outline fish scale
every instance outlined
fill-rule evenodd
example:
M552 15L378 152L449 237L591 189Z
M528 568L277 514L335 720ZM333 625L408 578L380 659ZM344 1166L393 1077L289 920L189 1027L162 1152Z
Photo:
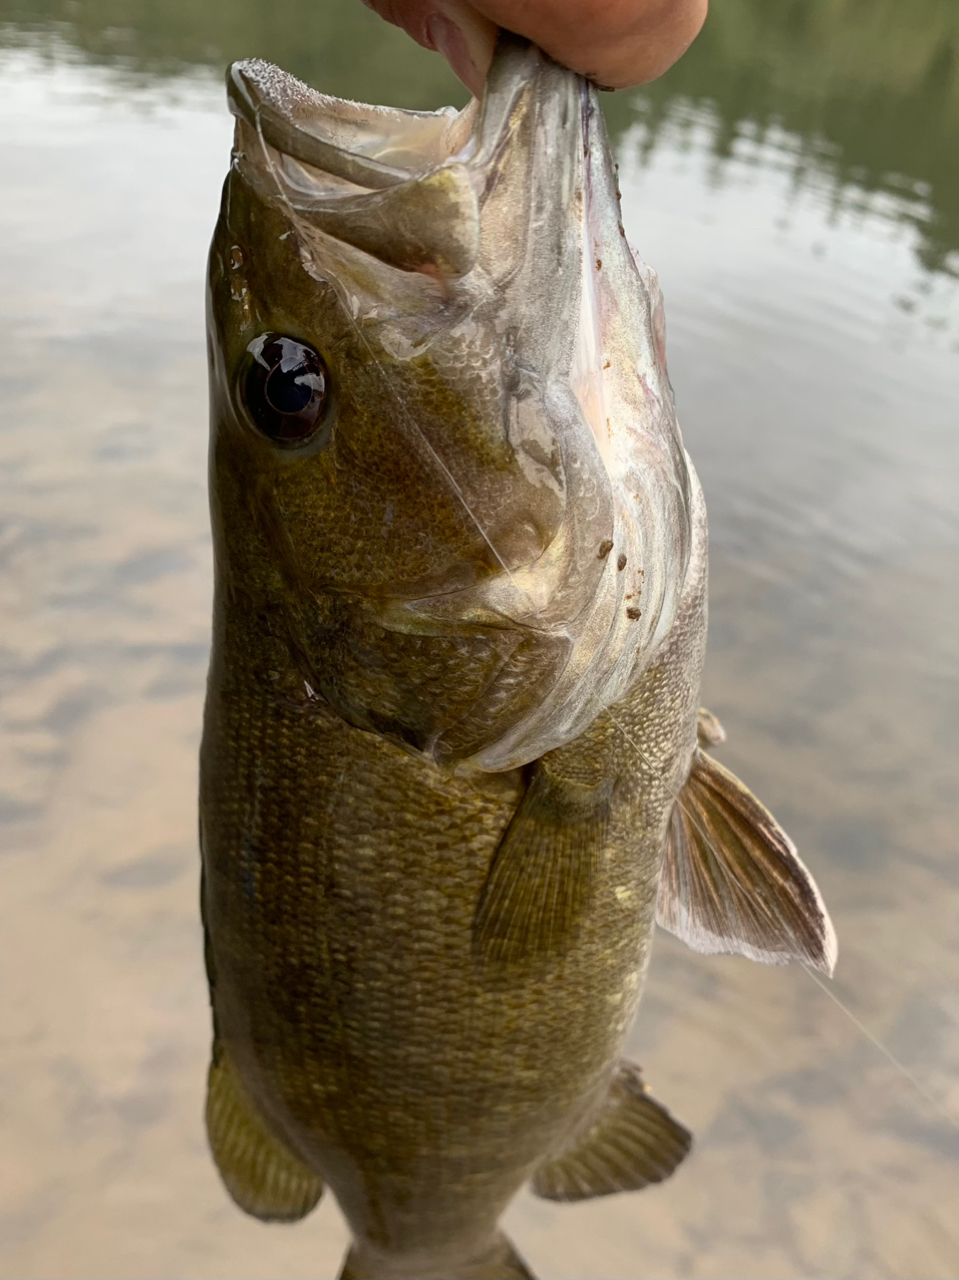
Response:
M724 735L698 703L706 630L706 523L702 492L682 444L662 352L661 298L653 274L635 260L621 233L613 168L594 89L523 41L503 35L480 106L440 118L336 102L257 62L236 65L228 77L238 136L210 258L211 502L216 568L212 655L201 754L202 902L215 1035L206 1116L212 1150L227 1189L242 1209L266 1220L296 1221L331 1187L354 1237L341 1277L497 1280L531 1275L497 1223L520 1186L559 1201L640 1189L669 1175L689 1152L690 1136L647 1091L638 1068L619 1057L641 995L656 919L703 951L725 950L773 963L800 958L829 972L836 948L825 907L789 839L744 786L702 751Z
M489 863L523 791L519 776L453 777L381 739L326 716L263 700L250 680L246 700L211 701L204 751L204 839L207 925L213 940L218 1033L234 1054L252 1098L312 1167L323 1167L327 1144L339 1140L345 1153L355 1144L380 1167L381 1178L433 1206L407 1249L449 1239L448 1216L436 1202L436 1183L446 1186L464 1218L494 1222L541 1153L557 1145L608 1076L634 1012L650 931L662 830L637 838L637 805L625 786L596 891L597 906L573 950L518 973L476 963L471 940L473 914ZM250 793L257 795L256 849L262 853L253 900L233 873L231 851L249 828ZM590 743L570 748L628 757L628 746L612 724L603 723ZM675 667L687 720L696 714L696 693L683 665ZM396 1240L398 1225L381 1189L377 1193L384 1243ZM433 1135L434 1144L418 1178L409 1135ZM634 712L621 708L624 726L637 730L646 717L642 689ZM628 993L611 1018L596 993ZM243 636L239 622L223 621L217 636ZM467 1151L469 1181L463 1185L457 1148ZM479 1182L479 1206L467 1204L472 1181ZM625 885L631 895L625 911L615 893ZM331 1008L356 1010L351 1017L331 1017ZM665 683L656 671L649 678L661 695ZM222 658L238 670L242 653ZM328 1111L317 1100L334 1098Z

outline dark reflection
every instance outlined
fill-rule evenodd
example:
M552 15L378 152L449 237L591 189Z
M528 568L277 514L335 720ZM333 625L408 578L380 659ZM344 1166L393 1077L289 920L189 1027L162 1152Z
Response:
M959 246L959 6L952 0L725 0L713 8L703 34L681 62L657 83L634 93L611 96L604 103L614 134L643 118L648 126L647 145L654 146L661 126L690 104L708 109L714 119L713 151L721 162L744 134L761 139L777 125L800 140L790 159L799 183L809 169L828 173L835 182L837 203L847 191L892 195L891 215L914 224L920 232L919 254L926 269L959 272L950 256ZM424 108L465 101L465 92L443 63L352 0L165 0L7 0L0 41L9 45L29 43L53 54L62 40L92 61L140 74L166 76L190 66L221 68L236 57L263 56L329 93Z

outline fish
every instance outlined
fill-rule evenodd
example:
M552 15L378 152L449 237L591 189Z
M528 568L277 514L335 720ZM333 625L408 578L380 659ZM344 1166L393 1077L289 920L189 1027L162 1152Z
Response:
M657 923L699 950L833 970L836 938L820 893L785 832L749 790L710 754L725 732L699 702L706 633L707 529L703 492L682 442L665 358L662 298L655 275L629 247L596 88L519 37L501 34L483 95L461 111L408 112L329 98L261 60L234 63L226 78L236 137L209 262L210 481L215 577L212 647L200 764L201 901L214 1030L205 1122L223 1184L239 1207L263 1221L298 1221L331 1189L352 1233L341 1277L520 1277L532 1274L498 1222L523 1184L545 1199L568 1202L644 1187L667 1178L690 1151L691 1135L652 1094L622 1047L637 1010Z

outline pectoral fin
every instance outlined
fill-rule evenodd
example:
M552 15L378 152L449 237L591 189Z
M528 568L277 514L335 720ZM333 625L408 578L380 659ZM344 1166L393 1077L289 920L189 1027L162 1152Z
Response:
M831 975L836 959L836 938L830 918L813 879L788 836L752 793L734 775L697 749L691 773L671 816L657 902L657 923L684 940L692 949L706 953L736 953L770 965L801 961Z
M561 950L590 904L608 823L612 780L589 785L554 776L542 759L534 767L529 786L495 854L479 902L474 927L474 942L479 953L489 960L514 962L530 956L551 954Z
M637 1190L668 1177L688 1153L692 1140L688 1131L648 1094L638 1068L628 1062L622 1062L610 1087L603 1110L590 1128L569 1148L557 1157L540 1165L532 1180L531 1189L542 1198L564 1201L580 1200L622 1191Z
M269 1131L244 1094L224 1052L216 1046L209 1073L206 1109L206 1125L211 1150L226 1188L240 1209L264 1221L294 1221L303 1217L313 1209L321 1197L324 1187L323 1181Z

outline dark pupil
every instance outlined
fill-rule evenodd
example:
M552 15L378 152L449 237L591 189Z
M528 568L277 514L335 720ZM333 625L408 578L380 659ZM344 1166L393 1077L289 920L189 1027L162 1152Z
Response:
M308 405L315 391L315 379L303 363L299 363L292 368L287 368L281 363L266 377L265 394L268 403L280 414L297 414Z
M272 440L281 443L296 443L304 441L314 433L321 418L327 395L327 379L324 365L317 352L311 347L287 337L274 337L263 343L258 351L253 347L254 361L247 378L246 397L249 410L258 429Z

